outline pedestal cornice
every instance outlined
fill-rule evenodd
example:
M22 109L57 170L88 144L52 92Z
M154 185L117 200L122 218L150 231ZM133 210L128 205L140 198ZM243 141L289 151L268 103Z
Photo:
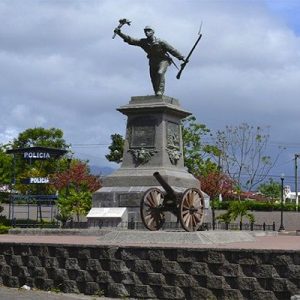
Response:
M140 113L141 110L147 113L164 112L168 112L176 115L181 118L184 118L192 114L191 113L181 108L177 99L171 97L165 96L136 96L132 97L131 96L131 100L128 105L124 105L116 109L125 115L127 115L136 113Z

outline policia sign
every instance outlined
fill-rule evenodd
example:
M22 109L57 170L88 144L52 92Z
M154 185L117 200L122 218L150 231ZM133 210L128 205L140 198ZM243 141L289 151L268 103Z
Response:
M42 147L31 147L29 148L20 148L8 150L7 149L6 153L11 154L21 154L25 160L42 160L53 159L57 159L68 152L67 150L54 148Z
M31 147L27 148L20 148L7 150L6 153L15 155L14 156L14 161L16 157L16 155L21 155L22 158L26 160L30 163L34 160L43 160L58 159L62 156L66 154L68 151L63 149L52 148L46 147ZM24 184L48 184L49 182L49 178L47 177L34 177L30 178L26 178L22 180L23 185ZM15 182L15 178L14 177L13 182Z
M22 180L22 183L25 184L48 184L49 182L49 178L47 177L30 177L32 178L27 178Z
M27 159L49 159L51 158L51 154L48 152L24 152L23 155L24 158Z

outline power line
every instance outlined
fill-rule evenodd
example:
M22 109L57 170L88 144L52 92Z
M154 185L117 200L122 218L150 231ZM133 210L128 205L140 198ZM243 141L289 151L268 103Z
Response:
M107 147L111 144L98 143L100 144L71 144L71 149L93 149L103 147Z
M275 141L270 141L269 140L268 145L276 145L286 147L299 147L300 150L300 143L291 142ZM72 146L103 146L110 145L110 143L75 143L73 144L71 143ZM204 144L209 144L215 141L214 138L210 137L204 137L206 138L202 138L201 140L203 143Z

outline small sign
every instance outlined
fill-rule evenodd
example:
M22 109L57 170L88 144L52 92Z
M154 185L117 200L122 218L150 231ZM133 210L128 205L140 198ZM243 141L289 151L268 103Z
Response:
M30 178L27 178L22 181L23 184L48 184L49 182L49 178L45 177L34 177Z
M24 152L23 157L26 159L50 159L51 157L50 153L48 152Z

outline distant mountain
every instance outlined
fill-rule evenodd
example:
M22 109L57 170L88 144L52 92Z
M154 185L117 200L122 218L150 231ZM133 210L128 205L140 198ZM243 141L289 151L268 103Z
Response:
M109 167L101 166L91 165L90 168L92 174L95 175L105 176L109 175L116 170L116 169Z

